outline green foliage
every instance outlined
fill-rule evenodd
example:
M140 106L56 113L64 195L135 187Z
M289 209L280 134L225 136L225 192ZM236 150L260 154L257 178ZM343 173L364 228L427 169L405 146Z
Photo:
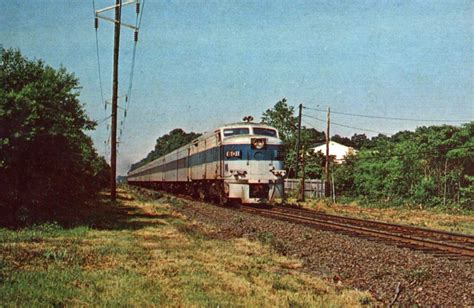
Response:
M167 134L160 137L156 140L156 144L154 150L148 153L147 157L134 164L132 164L131 169L132 170L136 169L146 164L183 146L189 143L193 140L199 137L202 134L195 133L193 132L187 133L180 128L178 128L171 131Z
M474 121L459 127L445 125L441 126L421 127L413 132L405 131L399 132L391 137L380 135L373 138L353 157L349 157L342 165L335 166L334 174L337 192L349 196L363 196L369 200L389 202L393 204L404 203L422 204L432 206L459 204L466 209L473 209L474 149Z
M277 102L274 107L265 111L262 116L261 122L272 126L278 129L281 138L284 144L285 167L290 178L295 176L294 171L297 157L296 151L298 132L298 118L294 114L294 107L288 105L287 100L284 98ZM325 140L325 134L312 128L309 129L302 127L300 139L301 141L301 148L309 149L313 145L318 142Z
M98 156L93 147L91 138L84 134L84 130L92 130L96 124L86 116L83 106L78 99L78 80L63 67L56 70L39 60L31 61L23 57L18 50L1 50L0 77L2 85L0 95L0 212L3 217L8 217L10 221L21 220L25 222L33 216L35 212L48 211L53 212L55 208L68 206L70 202L77 202L91 195L107 183L107 165L104 159Z
M325 163L325 155L320 152L320 151L315 153L314 151L310 151L305 157L305 175L307 178L314 179L321 179L323 176L323 171Z

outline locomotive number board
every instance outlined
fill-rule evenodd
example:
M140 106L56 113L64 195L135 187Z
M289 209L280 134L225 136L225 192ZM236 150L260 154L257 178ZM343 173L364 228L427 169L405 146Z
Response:
M229 150L225 152L225 156L228 158L241 158L241 151L239 150Z

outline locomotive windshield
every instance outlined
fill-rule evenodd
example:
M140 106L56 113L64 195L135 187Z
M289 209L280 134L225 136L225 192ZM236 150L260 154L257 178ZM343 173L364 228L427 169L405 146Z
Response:
M243 128L234 128L224 129L224 137L227 137L235 135L245 135L249 134L249 128L245 127L241 127Z
M276 131L274 129L264 128L260 128L254 127L253 130L254 134L257 135L261 135L273 137L276 137L277 135Z

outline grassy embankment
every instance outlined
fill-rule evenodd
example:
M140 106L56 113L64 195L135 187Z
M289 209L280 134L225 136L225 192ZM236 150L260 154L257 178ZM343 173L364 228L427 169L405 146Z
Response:
M129 194L121 189L118 205L112 205L104 199L88 206L57 217L58 223L44 224L19 230L0 229L0 305L55 305L59 304L76 305L115 305L120 304L143 305L200 306L204 305L283 306L353 306L370 302L370 296L363 292L347 289L305 274L297 270L301 265L297 260L292 260L277 254L268 246L242 238L227 240L216 239L209 228L195 223L173 211L173 207L185 206L183 202L173 198L165 197L155 200L146 199L142 196Z
M305 202L298 203L305 208L309 208L331 214L360 218L410 225L448 231L469 234L474 234L474 212L470 211L459 211L456 213L442 211L435 209L425 209L410 207L388 207L384 208L378 207L363 206L353 203L349 204L333 203L329 201L321 200L313 200L309 199ZM287 201L290 203L296 203L296 199L291 198Z

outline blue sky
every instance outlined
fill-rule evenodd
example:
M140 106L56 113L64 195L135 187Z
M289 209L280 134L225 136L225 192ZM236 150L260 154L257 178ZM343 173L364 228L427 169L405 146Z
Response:
M474 1L165 1L145 0L142 24L138 46L131 104L127 116L119 150L119 173L124 175L130 164L142 158L153 148L156 138L177 127L198 132L206 131L224 123L237 121L247 114L257 118L280 99L286 97L290 105L297 106L300 102L307 106L350 113L409 118L468 120L474 119ZM64 66L78 77L83 87L80 98L91 118L99 120L106 116L100 93L97 64L92 1L26 1L0 0L0 42L4 48L19 48L28 58L41 58L54 67ZM437 123L358 118L334 114L332 120L337 123L388 133ZM104 96L110 99L112 82L113 25L101 20L98 34ZM125 94L128 84L134 32L123 28L121 43L120 94ZM104 154L107 131L105 121L91 135L99 152ZM357 133L372 133L333 125L332 132L347 136ZM134 7L125 7L122 13L127 22L134 22ZM304 118L304 123L322 130L325 124L310 118ZM98 9L113 4L113 0L95 0ZM323 118L323 113L306 110L307 114Z

